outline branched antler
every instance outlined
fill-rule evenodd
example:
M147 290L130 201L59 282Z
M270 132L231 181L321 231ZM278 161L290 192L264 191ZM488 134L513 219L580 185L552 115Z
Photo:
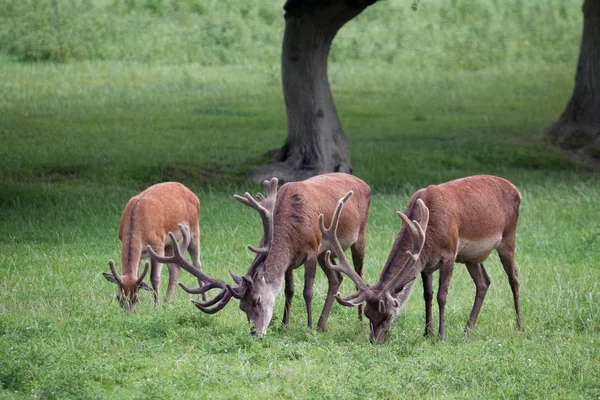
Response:
M204 312L208 314L213 314L219 311L226 306L232 296L229 291L223 290L213 299L204 303L193 300L191 300L194 305L199 309ZM217 306L211 308L209 307L217 303L218 302Z
M202 281L208 284L212 283L218 287L222 287L225 283L212 278L205 274L199 269L185 259L184 254L191 241L191 234L188 226L179 223L178 226L183 238L183 242L181 246L178 243L173 233L169 231L168 235L172 243L173 255L171 256L162 256L156 253L150 245L146 246L146 248L152 259L158 262L166 264L172 263L178 265Z
M273 216L277 195L277 188L278 180L274 176L271 180L263 182L267 190L267 197L265 198L261 193L257 193L256 197L258 201L247 192L244 195L244 197L237 195L233 196L236 200L258 211L262 220L264 231L263 237L258 248L251 245L246 246L252 251L258 254L268 254L269 251L272 244L274 227Z
M172 243L173 251L173 256L161 256L154 251L151 246L146 246L151 258L158 262L176 264L199 279L204 285L198 288L190 288L179 282L179 286L187 292L193 294L203 294L212 289L220 289L221 291L214 299L204 302L191 301L201 310L208 313L213 313L218 311L223 308L231 297L229 293L228 285L223 281L210 277L204 273L185 259L184 254L191 241L191 237L189 227L180 223L178 226L183 238L183 242L180 247L173 233L169 232L168 234ZM219 302L218 306L212 309L207 308Z
M340 215L344 205L352 195L354 193L350 190L343 198L338 201L329 229L325 228L323 214L319 215L319 225L322 235L321 248L329 248L326 253L325 260L327 267L335 271L344 273L356 284L358 291L343 299L338 292L335 296L336 300L341 304L345 306L354 306L358 305L374 296L373 292L356 271L352 268L345 255L342 247L337 236L337 231ZM331 262L331 251L332 249L339 260L338 266Z
M416 200L416 206L419 211L420 221L415 220L411 221L406 215L399 211L396 212L402 220L411 239L412 245L411 251L406 251L408 257L404 265L395 277L388 282L380 294L381 297L387 293L396 293L400 291L409 283L415 279L419 275L413 270L416 263L424 246L426 236L425 233L428 225L429 215L429 210L420 198Z

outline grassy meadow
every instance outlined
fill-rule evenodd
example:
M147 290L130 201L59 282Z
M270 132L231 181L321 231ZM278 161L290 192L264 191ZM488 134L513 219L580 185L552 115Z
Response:
M257 214L233 200L232 194L264 190L247 179L248 172L268 161L268 152L284 142L285 118L278 61L282 28L282 2L256 0L236 9L231 1L6 0L6 13L0 14L0 256L0 398L316 398L320 399L477 398L600 398L600 185L597 172L566 158L543 141L542 132L562 112L572 89L581 24L580 2L422 0L414 13L408 1L379 1L341 31L332 48L330 79L338 111L351 146L354 173L370 184L373 190L365 265L366 282L376 281L401 224L394 211L403 209L410 195L420 187L472 174L487 173L503 176L515 183L523 195L516 250L525 333L517 331L508 280L495 254L485 263L492 282L472 337L464 338L463 330L474 299L475 288L465 268L457 264L450 287L446 315L447 341L423 338L424 310L420 280L384 346L368 344L368 327L358 324L355 310L334 305L326 334L307 329L302 289L303 269L296 270L296 290L289 330L282 329L283 295L279 296L267 337L259 340L250 337L246 317L234 300L217 315L205 315L189 304L190 296L179 289L172 304L154 308L151 293L144 292L134 315L122 312L114 299L115 287L102 278L109 258L119 259L118 225L125 201L151 184L172 179L187 184L201 199L202 264L207 273L229 281L228 270L244 274L252 259L244 245L258 242L262 228ZM313 318L318 318L326 293L325 275L317 272ZM181 279L190 286L194 282L184 271ZM167 271L163 271L162 294L166 291ZM345 279L342 294L354 289Z

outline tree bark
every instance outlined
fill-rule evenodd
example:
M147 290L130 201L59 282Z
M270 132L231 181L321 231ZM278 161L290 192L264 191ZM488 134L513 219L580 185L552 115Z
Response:
M283 41L281 62L283 91L287 116L287 139L269 164L262 168L253 172L252 177L257 183L275 176L281 182L302 180L312 176L328 172L352 172L351 167L348 142L340 123L332 96L327 74L327 61L332 41L341 27L377 0L288 0L285 5L285 29Z
M545 133L555 144L575 155L588 159L600 160L600 0L585 0L583 6L584 21L580 52L576 73L574 89L570 100L565 110L560 117Z

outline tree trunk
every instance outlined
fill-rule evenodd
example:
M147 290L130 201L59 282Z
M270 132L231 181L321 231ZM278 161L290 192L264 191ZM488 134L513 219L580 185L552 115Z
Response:
M584 23L580 51L575 80L575 85L572 96L565 110L557 121L545 133L553 142L562 148L578 156L588 159L600 160L600 0L585 0L583 5Z
M285 5L285 29L282 50L282 83L287 115L287 139L269 164L253 173L252 177L257 183L275 176L281 182L302 180L322 173L339 171L350 173L351 167L348 143L341 126L332 96L327 74L327 61L332 41L339 29L376 0L288 0Z

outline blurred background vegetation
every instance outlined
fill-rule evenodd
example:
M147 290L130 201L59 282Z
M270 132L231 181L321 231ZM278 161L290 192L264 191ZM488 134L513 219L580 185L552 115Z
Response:
M253 63L274 65L279 62L283 26L283 1L269 0L252 0L241 2L226 0L3 0L3 9L0 15L0 51L27 61L115 60L164 63L197 63L201 65L224 65ZM582 23L582 13L578 1L540 0L421 0L414 12L410 0L383 0L370 7L345 27L334 42L330 61L371 60L394 64L409 64L414 68L456 68L468 70L480 70L498 66L510 67L522 61L547 64L571 62L577 55Z
M250 0L242 3L226 0L5 0L0 19L0 59L5 79L0 84L0 156L0 180L17 182L83 179L99 183L136 181L140 189L161 179L213 185L245 183L249 172L268 162L270 152L282 144L285 137L285 110L281 93L280 58L284 21L283 0ZM582 24L581 4L577 1L531 0L380 0L344 26L335 39L330 56L329 76L340 117L352 148L351 156L355 173L365 179L377 190L394 190L413 178L415 186L475 173L496 173L510 178L526 169L532 180L554 171L570 171L579 168L542 139L542 132L561 114L572 88ZM381 160L403 160L400 164ZM174 141L186 146L171 146Z

